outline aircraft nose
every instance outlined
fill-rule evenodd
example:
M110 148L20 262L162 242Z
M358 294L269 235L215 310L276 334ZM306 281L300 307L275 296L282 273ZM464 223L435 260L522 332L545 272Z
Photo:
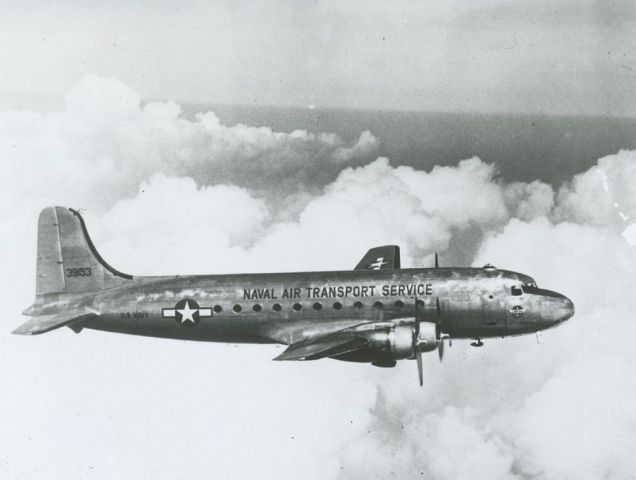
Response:
M561 313L559 321L562 322L567 320L573 316L575 312L575 308L573 302L568 298L562 295L561 303L561 307L562 313Z

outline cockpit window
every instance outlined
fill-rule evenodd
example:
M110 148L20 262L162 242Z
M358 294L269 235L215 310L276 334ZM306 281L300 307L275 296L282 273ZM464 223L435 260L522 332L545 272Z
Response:
M526 293L532 294L533 293L538 293L539 289L537 288L536 284L524 284L522 288L523 292Z
M512 286L511 288L511 292L513 296L518 296L522 295L523 292L521 287L517 286Z

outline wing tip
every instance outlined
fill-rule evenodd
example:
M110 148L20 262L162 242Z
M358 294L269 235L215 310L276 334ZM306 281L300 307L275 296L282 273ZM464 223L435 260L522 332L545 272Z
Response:
M286 361L290 360L297 361L302 361L307 360L307 356L297 357L295 356L289 352L285 351L276 357L271 360L276 361Z
M28 323L28 322L11 331L12 334L19 335L34 335L34 333L31 327Z

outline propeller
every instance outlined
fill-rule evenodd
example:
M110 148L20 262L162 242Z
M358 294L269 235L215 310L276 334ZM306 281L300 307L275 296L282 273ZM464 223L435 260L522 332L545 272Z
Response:
M420 304L418 298L415 296L415 316L412 329L413 329L412 346L415 358L417 363L420 386L423 386L423 376L422 353L420 347L420 339L419 339L421 320L420 319ZM441 363L443 359L444 353L444 340L448 339L450 344L451 340L449 336L444 334L442 330L443 324L443 319L439 297L436 297L436 310L435 333L439 358Z
M414 353L417 363L419 382L420 386L423 386L423 376L422 353L418 344L419 339L420 327L419 303L417 297L415 297L415 318L413 324L413 349Z
M436 326L436 337L438 344L438 352L440 363L443 359L444 351L444 344L442 336L442 326L441 311L439 297L436 297L436 311L437 315ZM439 253L435 252L435 268L439 268L439 263L438 254Z
M444 344L442 336L442 324L441 309L439 297L436 297L436 338L438 346L438 354L440 362L443 360L444 348Z

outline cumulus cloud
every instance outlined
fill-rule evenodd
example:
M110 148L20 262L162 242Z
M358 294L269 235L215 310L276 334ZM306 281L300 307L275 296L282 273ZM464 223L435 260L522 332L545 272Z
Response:
M334 133L313 133L298 129L289 133L273 131L270 127L241 125L224 126L213 112L199 113L191 120L182 115L180 106L173 102L151 102L143 105L139 94L117 80L86 75L66 96L66 109L60 112L44 114L29 112L0 112L0 154L8 165L11 178L21 178L20 188L27 188L39 198L50 192L61 201L79 201L86 207L105 209L121 198L134 195L142 181L156 173L177 176L190 176L200 185L214 185L228 183L256 190L266 190L269 195L277 197L300 191L316 189L334 179L343 166L362 164L374 158L378 146L377 139L369 132L363 132L356 144L347 145ZM3 199L10 201L18 192L10 189L1 193ZM49 180L43 191L40 178Z
M530 183L518 182L514 182L508 185L505 190L506 202L512 212L513 216L522 220L531 220L537 217L550 215L554 206L554 192L551 186L539 181L534 181Z
M211 111L187 120L175 102L142 102L138 94L117 80L87 77L68 94L65 110L53 114L0 112L0 153L4 161L0 197L7 207L0 214L4 248L0 254L5 274L0 280L8 332L31 300L34 287L35 224L38 210L49 203L84 207L91 234L104 257L116 267L134 274L200 273L352 268L368 247L388 242L402 245L404 266L429 265L436 249L448 263L481 265L487 262L532 275L541 286L565 293L577 304L577 314L567 325L546 333L540 345L528 337L489 340L481 350L456 341L440 366L435 355L425 356L425 387L418 388L414 362L402 362L393 371L331 361L294 364L269 362L278 352L273 346L234 346L146 339L91 332L60 331L34 338L0 335L0 421L6 434L0 438L0 476L37 478L202 477L242 476L323 478L548 479L634 478L636 437L633 325L636 252L621 233L634 218L634 152L618 152L556 189L539 181L505 183L490 163L475 157L426 172L407 166L393 167L389 159L376 157L378 140L369 132L349 146L333 133L276 132L267 127L224 126Z
M119 201L103 220L112 226L103 233L97 229L97 238L112 239L104 244L109 251L121 222L135 224L134 215L142 215L142 226L125 235L130 246L139 246L134 264L139 267L153 264L154 249L142 247L159 241L166 246L175 246L179 237L188 245L208 242L209 248L206 256L217 271L240 272L259 266L263 271L349 268L371 245L395 243L401 245L405 264L430 264L434 251L449 252L445 258L449 263L464 253L452 250L450 244L453 237L470 236L477 245L486 231L503 227L510 217L520 210L527 219L543 213L551 203L552 189L542 183L504 185L494 181L495 167L476 158L460 161L457 166L436 167L430 172L418 171L410 167L392 167L387 158L380 158L364 166L345 168L332 183L325 186L319 194L302 198L290 197L299 207L294 217L283 221L272 206L245 192L240 198L228 196L225 201L219 201L225 191L238 191L219 186L197 190L192 181L153 177L148 185L143 183L136 198ZM201 262L180 250L172 253L179 263L163 262L161 267L180 267L179 273L201 272ZM241 221L224 221L244 211ZM125 250L113 247L114 256ZM148 222L164 224L155 229ZM163 207L154 214L149 213L159 205ZM197 212L183 216L178 212Z
M545 333L541 345L527 338L486 341L486 347L475 352L461 343L449 350L442 367L436 365L436 359L427 358L424 395L414 394L393 378L381 383L370 430L363 433L344 450L345 471L340 478L367 478L371 476L405 478L420 476L439 479L558 479L633 478L636 472L633 453L636 446L636 413L632 407L636 398L636 380L632 372L636 357L631 340L636 336L632 312L634 307L633 292L636 287L636 252L618 233L608 229L568 222L553 223L543 216L528 222L514 218L501 230L486 238L475 258L476 265L488 262L534 275L540 286L563 292L572 298L577 307L577 315L565 326ZM376 451L384 453L362 462L363 452Z
M577 175L558 191L558 206L555 212L556 219L571 219L580 223L589 223L596 226L608 226L622 230L629 224L636 222L636 191L634 187L636 180L636 152L623 150L614 155L610 155L599 159L596 166L583 173Z
M134 273L163 274L167 271L207 273L214 271L226 271L233 263L245 263L238 260L246 255L241 248L257 240L269 218L269 213L263 200L255 198L246 190L236 186L219 185L198 187L190 177L178 178L155 174L147 181L141 183L137 197L121 200L96 221L95 238L104 241L100 243L106 257L112 251L117 260ZM202 258L191 252L209 252ZM163 262L157 263L155 258L162 258ZM90 221L94 218L89 214L86 221ZM123 252L124 258L120 257L116 252Z
M546 380L539 390L528 397L520 410L507 414L501 423L502 435L519 447L515 455L522 472L547 478L629 478L636 473L632 452L636 446L636 415L630 407L636 397L636 382L630 371L636 359L633 348L620 338L634 338L636 331L630 312L633 307L630 297L636 286L636 252L617 232L571 223L550 224L545 218L529 223L513 220L502 233L484 244L479 256L492 258L523 271L535 271L540 284L568 294L577 305L577 314L569 328L555 331L563 341L561 354L548 359L543 358ZM510 242L523 254L515 258L503 245Z
M344 169L335 181L324 188L322 194L312 199L301 213L297 222L278 224L255 248L255 253L264 257L264 248L273 252L279 245L294 245L302 242L305 246L304 250L282 248L283 252L296 251L291 263L309 268L321 268L317 262L334 262L332 266L345 266L372 245L394 243L401 244L406 262L413 264L436 250L446 250L454 231L464 232L473 224L485 228L503 222L507 217L507 211L502 202L503 189L492 182L494 168L476 158L460 162L457 167L437 167L430 172L417 171L410 167L391 167L387 158L381 158L363 167ZM306 255L308 251L318 252L317 256Z

